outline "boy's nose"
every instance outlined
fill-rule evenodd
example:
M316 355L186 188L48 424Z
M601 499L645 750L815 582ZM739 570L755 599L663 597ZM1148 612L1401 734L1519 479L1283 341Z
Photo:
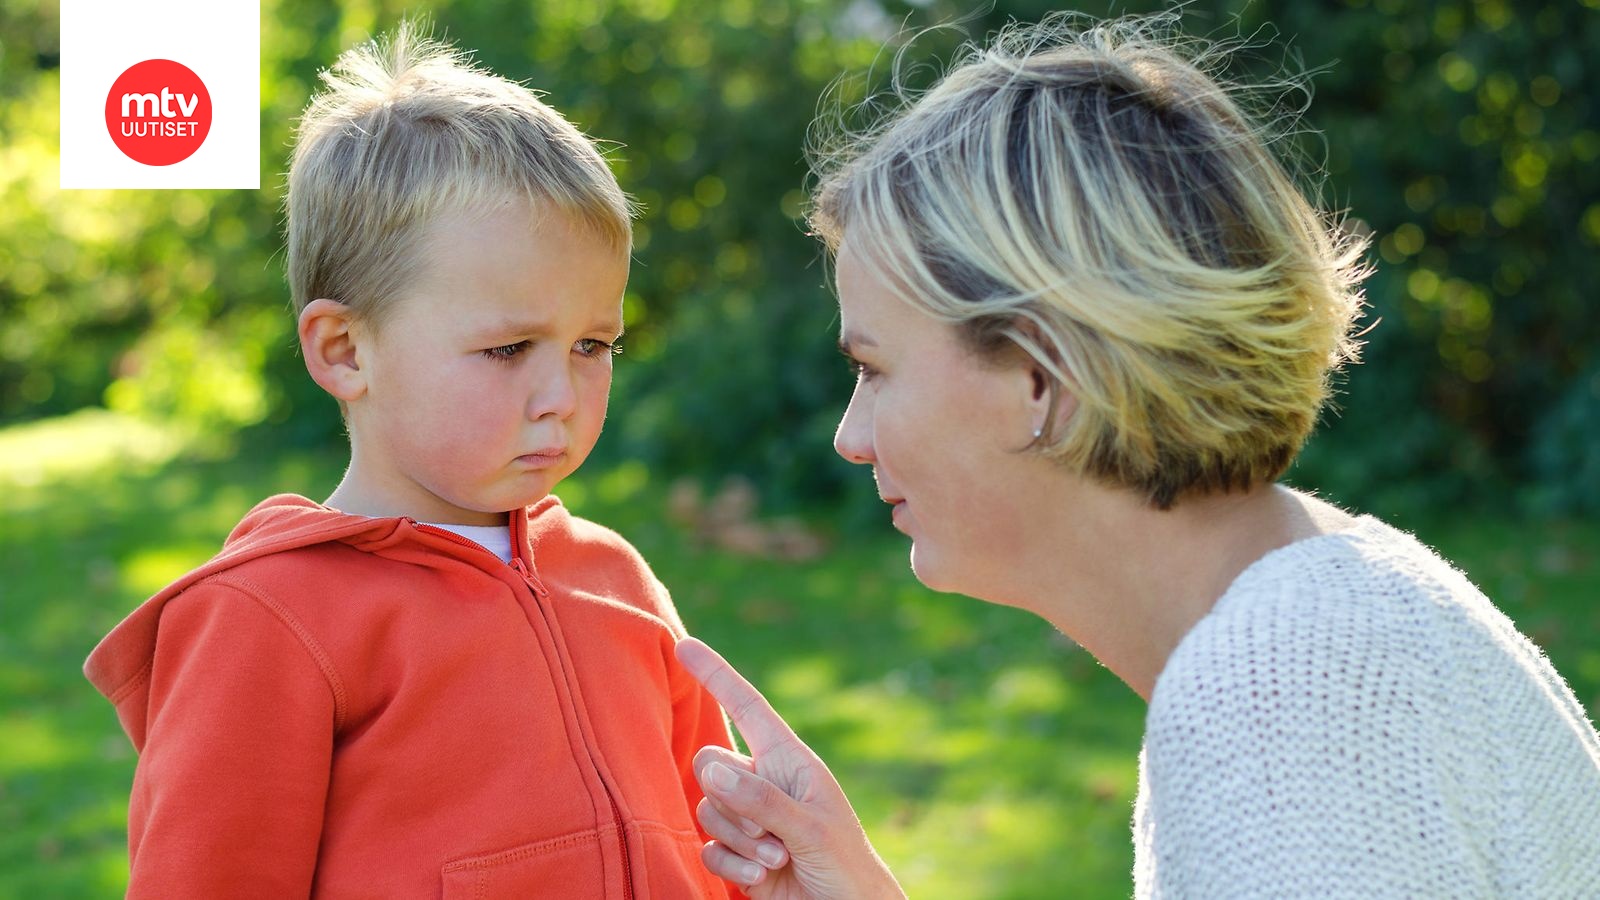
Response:
M567 367L555 366L538 373L528 401L527 416L531 421L550 416L565 420L575 412L577 405L577 391L573 374Z

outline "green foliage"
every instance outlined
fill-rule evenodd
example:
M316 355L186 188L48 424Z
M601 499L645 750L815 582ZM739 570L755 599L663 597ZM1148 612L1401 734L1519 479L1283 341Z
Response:
M1599 511L1600 482L1593 468L1530 465L1530 453L1580 374L1594 365L1600 345L1600 325L1585 299L1600 270L1600 101L1593 90L1600 26L1595 3L1407 2L1349 0L1335 17L1321 7L1284 3L1252 8L1292 37L1308 63L1339 61L1318 83L1310 120L1326 133L1331 195L1374 233L1379 273L1367 285L1374 330L1365 363L1351 374L1343 413L1320 439L1329 456L1377 464L1353 481L1327 483L1365 497L1426 488L1438 503L1483 498L1486 481L1538 479L1544 490L1588 499L1588 510Z
M1532 452L1538 475L1534 496L1536 508L1571 514L1600 509L1600 365L1596 365L1574 382L1537 428Z
M961 20L912 44L909 61L945 59L962 34L979 35L1010 18L1035 20L1053 4L1015 0L974 16L957 0L812 0L784 5L744 0L543 0L539 3L262 0L262 191L60 191L55 188L58 86L55 9L47 3L0 0L0 406L0 423L106 404L224 431L255 425L276 442L327 447L340 441L337 409L302 373L281 273L279 198L292 124L322 69L343 49L415 12L430 12L442 30L496 70L537 87L584 130L609 142L619 179L644 205L626 308L630 334L602 460L640 459L664 471L752 476L770 502L793 506L865 495L827 444L849 382L831 349L836 318L818 245L803 234L805 129L836 75L856 72L835 97L849 102L884 82L896 34ZM1389 508L1481 496L1484 485L1538 481L1527 497L1560 496L1592 512L1600 492L1593 469L1571 461L1578 376L1596 364L1600 322L1584 308L1589 286L1600 280L1600 120L1594 88L1600 0L1512 5L1506 0L1346 0L1340 5L1196 0L1183 8L1188 31L1220 37L1260 34L1259 48L1238 57L1236 75L1247 81L1282 69L1284 46L1318 73L1306 123L1322 135L1291 128L1283 147L1328 168L1325 196L1373 234L1378 274L1371 280L1368 361L1350 374L1339 412L1314 442L1295 477L1356 503ZM1158 3L1084 5L1087 12L1153 10Z

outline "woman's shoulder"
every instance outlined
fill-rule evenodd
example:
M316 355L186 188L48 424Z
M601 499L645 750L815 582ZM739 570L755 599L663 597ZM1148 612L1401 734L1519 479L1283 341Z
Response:
M1343 529L1301 540L1270 552L1242 572L1209 613L1194 626L1171 655L1152 695L1152 717L1171 706L1189 704L1202 694L1269 696L1283 702L1315 698L1334 705L1374 691L1412 695L1448 681L1448 670L1465 651L1463 624L1492 617L1493 607L1467 579L1409 535L1370 517L1359 517ZM1497 628L1481 629L1465 643L1496 639Z
M1155 685L1146 722L1138 835L1146 865L1187 872L1185 858L1211 873L1236 850L1240 861L1268 856L1349 885L1371 877L1386 887L1372 893L1429 894L1417 879L1477 866L1496 842L1522 847L1499 865L1507 878L1522 878L1564 854L1593 852L1594 788L1600 784L1600 742L1576 700L1537 648L1459 572L1410 535L1368 517L1346 529L1290 544L1252 565L1182 641Z
M1226 710L1232 719L1271 709L1277 718L1289 710L1307 716L1319 730L1359 730L1376 718L1394 716L1396 729L1429 729L1448 719L1454 732L1539 705L1565 686L1543 655L1465 575L1410 534L1365 515L1340 530L1302 540L1271 552L1246 569L1177 646L1158 680L1151 699L1150 726L1155 730L1167 719L1190 719L1197 705Z
M1369 515L1351 517L1338 528L1293 542L1268 553L1244 570L1219 600L1213 611L1219 621L1255 613L1313 613L1322 618L1363 612L1380 614L1404 611L1410 604L1427 602L1446 611L1484 598L1481 592L1461 572L1412 535ZM1343 600L1330 605L1329 598Z
M1368 515L1351 519L1344 528L1300 540L1270 552L1245 569L1190 634L1198 639L1213 631L1231 636L1229 646L1254 638L1266 645L1247 645L1253 652L1284 653L1309 640L1283 642L1294 635L1281 633L1292 626L1296 635L1336 639L1331 649L1359 649L1339 642L1359 639L1363 656L1393 643L1396 649L1414 650L1417 642L1475 621L1495 629L1510 624L1468 577L1410 534ZM1381 640L1382 635L1396 635L1401 641Z

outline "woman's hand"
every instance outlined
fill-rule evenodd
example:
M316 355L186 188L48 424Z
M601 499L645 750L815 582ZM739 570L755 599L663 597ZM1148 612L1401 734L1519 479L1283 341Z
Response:
M703 849L703 862L713 874L745 886L755 900L904 898L903 891L872 847L844 793L823 761L795 735L759 692L710 647L691 637L677 643L677 657L729 714L753 755L749 758L720 747L703 747L694 760L695 775L706 796L696 812L700 822L714 840Z

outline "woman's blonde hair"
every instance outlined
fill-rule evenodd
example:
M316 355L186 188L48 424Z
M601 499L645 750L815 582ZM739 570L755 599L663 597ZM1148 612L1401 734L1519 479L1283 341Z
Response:
M624 254L630 248L632 207L595 144L528 88L479 68L452 46L429 36L426 24L407 20L396 32L348 50L321 77L325 86L310 101L299 122L286 195L288 277L296 311L317 297L333 299L351 306L359 316L380 320L384 301L414 277L428 227L443 216L478 208L489 209L508 198L522 198L583 223Z
M1277 479L1304 443L1329 392L1329 373L1357 355L1350 329L1360 310L1365 244L1309 202L1268 148L1269 138L1207 69L1222 62L1223 50L1174 39L1175 14L1087 24L1068 15L1005 30L987 47L969 46L953 68L920 98L896 87L900 109L867 131L814 137L813 160L818 176L809 223L834 252L844 239L926 313L956 326L970 347L986 359L1021 350L1052 377L1051 393L1068 390L1077 407L1065 421L1050 420L1034 447L1079 472L1140 492L1163 510L1187 493L1247 488Z

